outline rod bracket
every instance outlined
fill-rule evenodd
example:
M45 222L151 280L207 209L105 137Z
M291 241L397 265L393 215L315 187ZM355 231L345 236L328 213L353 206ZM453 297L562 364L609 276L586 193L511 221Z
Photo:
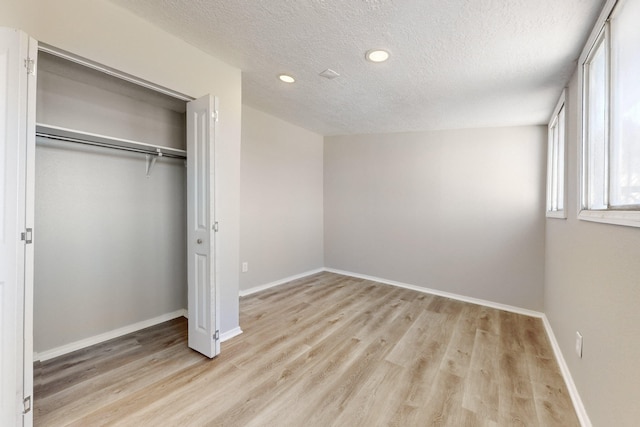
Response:
M156 154L147 154L145 155L146 159L146 177L149 178L152 170L158 158L163 156L161 149L157 148L157 150Z

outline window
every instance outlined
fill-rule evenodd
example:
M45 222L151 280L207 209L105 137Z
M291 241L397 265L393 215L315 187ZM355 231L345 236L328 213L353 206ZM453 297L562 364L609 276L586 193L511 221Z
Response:
M640 85L637 80L640 72L640 25L636 22L640 12L640 0L618 0L607 19L599 28L599 33L589 50L583 63L583 146L581 211L579 218L588 220L640 227Z
M565 203L565 107L565 92L563 91L549 123L548 138L548 156L547 179L547 217L562 218L566 218L564 209Z

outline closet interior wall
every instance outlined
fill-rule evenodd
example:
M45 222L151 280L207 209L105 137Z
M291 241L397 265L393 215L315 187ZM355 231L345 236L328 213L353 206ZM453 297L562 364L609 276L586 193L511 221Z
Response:
M145 154L59 141L38 137L36 149L36 192L35 215L34 351L36 355L56 350L122 328L152 319L175 316L187 307L186 222L186 169L184 160L160 157L147 177ZM185 102L170 97L40 51L38 69L36 119L38 123L185 150Z

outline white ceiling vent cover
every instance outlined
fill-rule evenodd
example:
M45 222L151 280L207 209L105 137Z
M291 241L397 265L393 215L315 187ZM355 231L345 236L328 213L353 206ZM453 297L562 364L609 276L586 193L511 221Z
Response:
M318 74L321 76L328 79L333 79L340 76L340 74L335 71L330 69L327 69Z

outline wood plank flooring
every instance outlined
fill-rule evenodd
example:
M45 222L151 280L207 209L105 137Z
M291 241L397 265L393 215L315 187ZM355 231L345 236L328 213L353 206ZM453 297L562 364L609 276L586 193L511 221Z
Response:
M321 273L240 299L242 335L222 344L221 355L212 361L187 348L187 322L183 317L102 344L35 365L34 421L36 426L324 426L580 426L540 319L529 317L331 273Z

